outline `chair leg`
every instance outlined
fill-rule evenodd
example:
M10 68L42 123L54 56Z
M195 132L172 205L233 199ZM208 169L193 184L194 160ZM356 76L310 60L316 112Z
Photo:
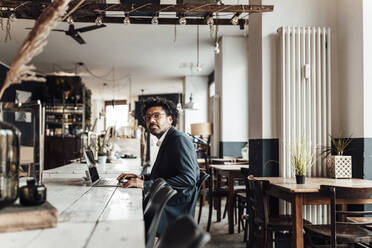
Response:
M238 233L240 233L241 216L242 213L241 212L241 200L242 199L238 198L238 204L237 202L238 208L237 206L238 210L238 214L236 216L238 224Z
M253 217L250 213L248 223L249 223L248 225L249 231L249 235L247 245L247 247L253 247L254 234L253 223Z
M201 217L203 205L203 195L200 195L199 207L198 218L198 224L200 224Z
M225 218L227 213L228 199L226 199L225 210L224 208L223 218Z
M221 197L215 197L215 202L214 200L215 208L217 211L217 222L220 222L221 220Z
M243 242L246 242L248 244L247 236L248 232L248 227L249 229L248 224L248 220L245 220L245 224L244 233Z
M208 220L207 227L207 231L210 232L211 223L212 217L213 206L213 202L212 195L209 195L209 201L208 199L209 205Z

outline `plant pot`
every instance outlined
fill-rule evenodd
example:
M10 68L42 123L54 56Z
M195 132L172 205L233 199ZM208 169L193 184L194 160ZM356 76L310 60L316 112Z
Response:
M101 164L105 164L107 160L107 155L99 155L98 158L98 163Z
M328 158L328 176L331 178L351 178L352 176L352 160L351 156L345 156L333 155Z
M299 184L305 184L305 175L296 175L296 183Z

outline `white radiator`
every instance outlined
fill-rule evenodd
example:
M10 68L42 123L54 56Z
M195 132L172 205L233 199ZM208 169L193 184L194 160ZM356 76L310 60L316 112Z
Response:
M321 159L319 147L330 145L331 121L331 86L331 35L330 28L310 27L285 27L278 29L280 40L280 63L281 67L279 71L281 80L280 91L281 112L280 117L279 147L280 169L280 176L287 177L294 177L294 174L291 163L291 149L303 136L308 142L308 147L313 150L316 161L307 174L308 177L313 177L326 176L326 164L325 160ZM314 223L324 223L328 222L326 206L304 206L304 217ZM291 209L289 203L281 202L281 213L290 213Z

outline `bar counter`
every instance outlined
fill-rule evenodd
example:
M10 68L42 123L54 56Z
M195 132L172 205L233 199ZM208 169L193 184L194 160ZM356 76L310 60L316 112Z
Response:
M93 187L86 185L82 179L85 176L86 164L72 163L61 167L43 172L44 182L47 188L47 199L58 211L58 223L56 228L41 229L17 232L0 233L0 241L1 247L17 247L21 248L28 247L35 247L41 248L46 247L74 247L78 248L87 247L145 247L143 214L142 209L142 193L140 189L127 189L115 187ZM139 159L122 159L113 163L102 165L97 165L98 172L102 178L116 178L119 173L123 172L127 172L139 174L141 170ZM21 184L25 183L22 179Z

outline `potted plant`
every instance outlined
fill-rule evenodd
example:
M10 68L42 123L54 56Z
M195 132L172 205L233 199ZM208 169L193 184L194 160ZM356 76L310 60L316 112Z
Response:
M352 160L351 156L343 155L346 149L352 140L351 136L344 138L335 138L334 136L330 135L332 146L327 148L323 152L328 159L327 162L328 176L332 178L352 178Z
M97 140L98 156L98 163L101 164L102 164L106 163L107 159L107 148L105 142L104 135L100 135Z
M292 149L291 158L291 162L295 173L296 179L296 183L299 184L304 184L305 182L305 178L307 170L313 165L314 160L314 153L313 153L311 148L307 145L306 141L303 136L300 141L295 144L293 151Z

